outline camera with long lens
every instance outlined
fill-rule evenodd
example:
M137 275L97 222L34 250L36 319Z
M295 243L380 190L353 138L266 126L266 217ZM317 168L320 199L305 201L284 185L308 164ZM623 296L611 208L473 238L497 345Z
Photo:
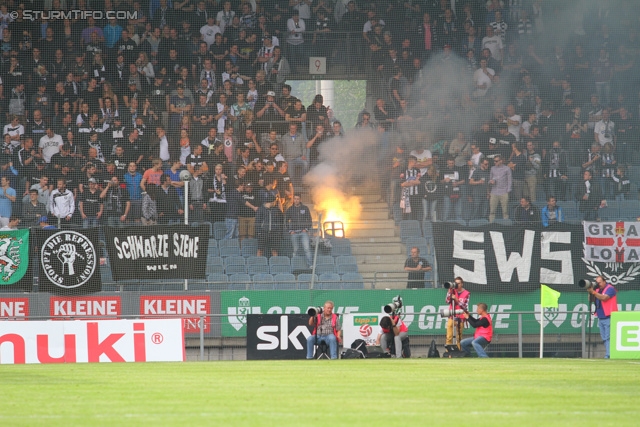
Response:
M462 314L466 311L462 309L455 309L455 310L448 308L441 308L439 313L442 318L447 318Z
M457 285L453 282L444 282L443 286L445 289L449 289L457 287L455 286Z
M395 315L403 306L403 301L400 295L394 297L391 303L386 305L384 308L385 313L390 314L394 313Z
M307 314L312 317L314 317L323 312L324 311L323 307L312 307L308 309Z
M584 288L585 290L589 290L598 287L598 285L595 281L591 281L586 279L580 279L578 283L579 287Z

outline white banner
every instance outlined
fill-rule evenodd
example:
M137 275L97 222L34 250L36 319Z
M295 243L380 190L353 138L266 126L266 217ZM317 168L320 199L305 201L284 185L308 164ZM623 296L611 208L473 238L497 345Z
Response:
M116 362L134 362L185 361L184 337L182 320L177 318L154 320L52 321L36 321L0 322L0 364L49 363Z
M584 222L584 236L585 240L584 259L588 261L611 263L636 263L640 261L640 222Z
M367 346L375 346L377 336L382 332L379 323L380 319L387 315L382 313L378 314L372 313L359 313L355 314L345 314L342 316L343 342L343 348L351 348L351 344L358 339L362 339L366 342Z

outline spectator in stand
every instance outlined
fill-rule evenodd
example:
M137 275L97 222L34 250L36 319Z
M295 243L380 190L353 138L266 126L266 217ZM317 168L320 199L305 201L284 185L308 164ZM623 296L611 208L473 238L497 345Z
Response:
M111 227L122 227L125 225L131 209L131 204L128 191L120 186L119 180L117 176L112 176L110 181L100 194L100 198L104 200L104 214L107 220L107 225Z
M70 224L75 210L75 201L74 194L67 187L66 178L58 178L57 183L57 188L51 192L50 201L50 208L51 214L57 218L60 224L64 220L66 224Z
M546 189L547 195L561 200L565 200L568 181L568 171L567 154L561 147L560 141L554 141L552 148L546 155L543 173L544 178L546 181Z
M53 155L59 152L63 144L63 141L61 136L54 133L52 126L48 125L46 128L46 135L42 136L39 140L39 155L44 159L47 164L49 164Z
M468 182L470 189L469 194L473 203L473 208L472 219L482 219L487 217L488 211L489 184L490 174L489 168L490 164L490 160L487 158L482 158L478 167L474 168L470 175Z
M286 40L292 68L294 70L298 67L303 65L305 57L304 37L303 35L306 29L305 21L300 16L298 10L294 10L291 18L288 19L287 24L287 28L288 34Z
M550 195L547 200L547 205L542 209L541 216L541 221L543 226L546 227L553 225L557 223L564 223L564 214L561 206L557 206L556 198Z
M533 201L537 200L537 187L538 177L541 171L542 161L541 155L536 150L534 142L530 140L526 144L526 150L525 154L527 158L527 162L525 168L524 175L525 185L526 183L525 194Z
M426 272L432 271L432 268L425 258L420 257L420 251L418 247L411 247L411 256L405 261L404 270L408 272L408 277L407 288L410 289L426 288L425 277Z
M281 139L283 158L291 165L292 179L294 187L300 189L302 188L302 180L308 168L309 164L308 158L306 154L307 151L306 146L307 140L306 136L298 131L298 125L295 123L289 123L289 132L281 137ZM298 100L296 104L301 104Z
M38 201L38 189L29 189L28 200L23 201L22 209L21 222L24 227L34 227L38 226L40 217L45 216L47 213L46 205Z
M310 234L312 231L312 222L309 208L301 203L301 198L299 194L293 197L293 204L285 213L285 220L293 247L293 254L296 255L302 246L308 269L313 265L312 253L310 247Z
M528 196L525 196L520 199L520 204L516 208L514 212L514 221L520 223L538 223L540 220L540 213L535 205L532 204Z
M451 219L451 212L453 207L455 219L460 220L462 219L463 191L466 180L466 176L464 171L456 166L454 158L448 158L446 167L441 170L441 179L440 183L443 187L444 194L443 201L443 221L447 221Z
M494 156L494 165L491 169L489 178L490 192L490 197L489 201L490 207L489 221L494 222L497 208L499 203L501 205L503 218L507 219L509 218L508 209L508 203L509 195L512 189L512 172L510 168L504 164L504 159L499 155Z
M618 166L615 174L611 178L613 182L614 192L616 201L621 201L630 198L631 180L626 175L626 168L623 166Z
M512 191L511 196L513 201L519 201L525 193L525 173L527 162L528 162L526 154L522 152L521 148L519 143L512 143L512 152L510 156L508 165L512 170Z
M577 193L579 204L579 209L583 214L584 220L589 221L596 221L599 217L598 212L600 208L606 206L606 200L603 198L600 187L594 179L591 170L585 170L583 173L583 182L579 187Z
M101 192L98 190L97 181L94 177L88 180L88 190L82 193L78 206L82 221L83 228L96 227L100 226L100 220L102 216L104 208L103 202L100 196Z
M156 198L158 217L158 222L161 224L168 224L171 222L179 221L184 212L183 206L179 198L176 188L172 186L171 176L163 174L161 178L162 186L157 187Z
M275 198L271 196L264 199L256 214L256 233L258 240L258 256L277 256L280 248L284 223L284 216L279 208Z
M122 178L122 183L123 181L129 194L129 198L131 203L130 219L136 222L140 219L141 213L142 196L143 196L140 184L143 178L141 173L137 171L137 166L135 162L129 162L127 171Z

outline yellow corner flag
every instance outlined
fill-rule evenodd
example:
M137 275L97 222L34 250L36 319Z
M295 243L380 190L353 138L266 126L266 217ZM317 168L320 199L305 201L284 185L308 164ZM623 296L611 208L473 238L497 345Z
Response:
M561 293L543 284L541 287L541 308L558 308L558 300L561 294Z

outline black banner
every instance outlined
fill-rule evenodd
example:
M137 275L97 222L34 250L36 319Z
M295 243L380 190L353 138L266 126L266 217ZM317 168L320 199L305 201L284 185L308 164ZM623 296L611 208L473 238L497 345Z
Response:
M311 335L308 324L310 316L295 314L284 315L274 314L249 314L247 318L247 360L305 359L307 347L307 337Z
M464 227L454 223L434 223L434 235L439 278L443 282L447 281L452 282L454 278L460 276L465 282L465 287L471 290L494 291L527 291L538 289L541 284L553 285L554 289L569 288L575 291L577 282L586 276L587 268L582 259L583 249L583 226L564 224L546 228L537 225L527 226L505 226L493 224L482 227Z
M182 225L164 226L157 226L119 228L105 227L106 244L114 280L151 279L202 279L206 277L206 265L208 249L209 227L205 225L195 226Z
M101 291L99 236L98 228L91 229L45 230L36 230L32 232L37 238L37 249L40 261L39 284L40 291L66 295L80 295Z

